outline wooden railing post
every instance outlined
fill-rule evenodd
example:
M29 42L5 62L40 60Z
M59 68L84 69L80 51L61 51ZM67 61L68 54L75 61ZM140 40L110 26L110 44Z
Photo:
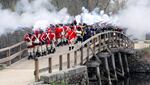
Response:
M96 45L95 38L91 41L93 41L93 50L95 54L96 49L95 51Z
M81 57L80 58L81 62L80 65L83 65L83 45L80 49L81 53Z
M87 45L87 61L89 61L89 60L90 52L89 54L90 50L89 52L90 48L90 42L88 42Z
M127 40L125 36L124 37L124 46L126 49L127 45Z
M62 70L62 55L60 55L59 58L59 70Z
M37 57L35 60L35 72L34 70L35 74L35 81L39 81L39 61Z
M106 34L104 34L104 43L106 40Z
M99 47L98 51L99 49L99 54L101 50L101 36L98 36Z
M20 43L19 47L19 51L23 50L21 49L22 47ZM22 56L20 53L19 60L21 60L21 56Z
M49 64L49 73L52 73L52 60L51 56L48 60Z
M122 34L118 33L119 39L119 46L121 47L122 42L121 39L121 35Z
M68 53L67 56L67 68L70 68L70 53Z
M78 65L77 64L77 51L74 51L74 66Z
M11 55L11 49L9 49L8 52L8 56L6 57L10 57ZM8 65L11 65L11 60L9 60L8 63Z
M120 40L119 38L120 42L120 47L122 47L122 42L123 38L122 40L122 34L119 33L120 37L119 36Z

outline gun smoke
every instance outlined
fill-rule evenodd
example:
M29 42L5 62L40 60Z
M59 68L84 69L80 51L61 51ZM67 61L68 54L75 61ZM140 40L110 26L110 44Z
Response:
M105 22L109 22L114 23L121 26L128 28L127 33L130 35L134 35L132 36L141 39L143 39L145 33L150 32L149 27L150 29L149 19L150 21L150 1L148 0L128 0L124 9L120 10L119 13L110 17L106 14L105 15L103 9L99 14L99 8L95 8L92 12L90 12L86 9L83 6L82 11L83 11L80 15L74 16L70 16L67 11L67 8L64 8L58 11L56 11L57 8L52 5L50 1L51 0L31 0L33 1L25 0L19 0L16 6L16 10L14 11L9 10L11 9L1 9L0 7L0 30L1 28L0 34L13 31L22 27L30 27L39 28L39 27L43 29L50 24L55 24L62 23L64 24L69 23L74 19L76 19L78 23L82 22L84 23L91 24L102 21Z
M115 16L118 20L117 19L117 24L118 24L127 28L128 28L127 33L130 35L132 35L132 38L137 38L141 40L145 39L145 34L150 32L150 22L149 24L150 16L150 0L128 0L128 1L124 9L119 11L119 13Z

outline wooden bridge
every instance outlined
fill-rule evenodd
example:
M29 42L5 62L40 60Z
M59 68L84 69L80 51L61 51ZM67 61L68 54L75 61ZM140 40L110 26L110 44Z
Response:
M30 74L32 71L32 76L36 77L35 78L35 82L40 80L40 75L44 74L45 73L51 73L57 71L66 70L64 69L72 68L79 65L88 65L86 66L90 68L92 67L96 67L97 78L100 84L102 82L100 81L105 79L109 81L109 85L113 79L117 80L119 76L120 77L123 76L130 71L129 70L127 59L127 55L128 56L134 53L134 44L127 36L122 33L114 31L108 31L106 32L100 33L90 38L84 42L76 45L74 50L70 51L68 50L68 46L64 46L62 47L56 48L56 53L41 57L38 58L33 61L29 61L23 57L24 53L27 50L24 46L24 42L22 42L10 47L2 49L0 49L0 52L6 56L8 56L1 59L0 58L0 63L4 63L8 65L10 65L7 70L12 69L26 69L24 68L30 69ZM102 72L99 72L103 70L106 70L104 71L106 75L102 77ZM22 77L26 77L26 73L22 73ZM94 62L93 61L98 63L100 65L91 64ZM17 50L15 54L13 50ZM0 85L1 83L1 76L0 78ZM4 72L0 72L0 76L2 73ZM27 85L25 84L19 84L22 85ZM14 64L15 61L19 61L15 63ZM16 85L20 85L18 84L13 84ZM14 76L14 78L18 78L16 77ZM31 79L33 78L28 78Z

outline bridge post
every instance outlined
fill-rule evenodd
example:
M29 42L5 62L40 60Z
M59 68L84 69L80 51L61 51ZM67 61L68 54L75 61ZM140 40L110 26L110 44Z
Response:
M11 56L11 49L9 49L8 52L7 56L8 55L7 57ZM8 65L11 65L11 60L9 60L8 63Z
M49 63L49 73L52 73L52 58L50 57L48 61Z
M77 51L74 51L74 66L78 65L77 64Z
M107 38L108 36L108 48L111 48L111 33L108 33Z
M124 54L125 63L126 69L127 74L129 74L129 67L127 58L127 54Z
M117 36L116 32L113 32L113 47L117 47L116 42L117 44Z
M101 50L101 36L98 36L99 48L99 54Z
M88 42L87 45L87 61L89 61L89 54L90 50L89 52L90 48L90 42Z
M124 76L124 69L122 59L121 53L119 52L118 54L120 66L121 66L122 76Z
M115 60L114 55L113 53L111 56L112 60L112 62L114 73L115 79L118 80L116 70Z
M67 56L67 68L70 68L70 53L68 53Z
M80 58L81 62L80 65L83 65L83 45L80 49L81 53L81 57Z
M60 55L59 58L59 70L62 70L62 55Z
M96 48L95 41L96 39L95 38L92 40L93 44L93 51L95 54L95 46Z
M98 81L99 85L101 85L101 79L100 70L99 65L97 68L96 66L96 71L98 79Z
M35 77L35 81L39 81L39 61L37 57L34 61L35 61L35 69L34 73Z
M105 65L107 72L108 77L109 85L113 85L112 84L110 76L110 73L108 61L107 57L104 58L105 62Z
M22 45L21 43L19 46L19 51L23 50L20 48L22 48L21 44ZM19 58L19 60L21 60L21 56L23 55L20 55Z
M111 48L115 47L114 46L114 34L113 36L114 32L113 32L109 35L111 35L111 40L112 44L111 42Z

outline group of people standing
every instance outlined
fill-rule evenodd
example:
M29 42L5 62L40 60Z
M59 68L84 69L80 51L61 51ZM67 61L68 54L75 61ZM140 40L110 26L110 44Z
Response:
M43 30L39 28L32 31L34 32L30 33L26 33L24 36L24 40L27 44L28 52L28 59L33 59L37 57L38 57L52 53L54 53L56 50L56 46L70 45L69 46L69 50L70 50L74 49L74 45L77 43L82 42L86 40L97 33L109 30L116 29L114 28L109 29L107 28L111 28L106 25L102 28L96 25L88 25L84 23L85 24L78 24L78 26L76 21L72 22L74 23L63 25L65 24L58 24L54 25L50 24L46 29L47 30Z

